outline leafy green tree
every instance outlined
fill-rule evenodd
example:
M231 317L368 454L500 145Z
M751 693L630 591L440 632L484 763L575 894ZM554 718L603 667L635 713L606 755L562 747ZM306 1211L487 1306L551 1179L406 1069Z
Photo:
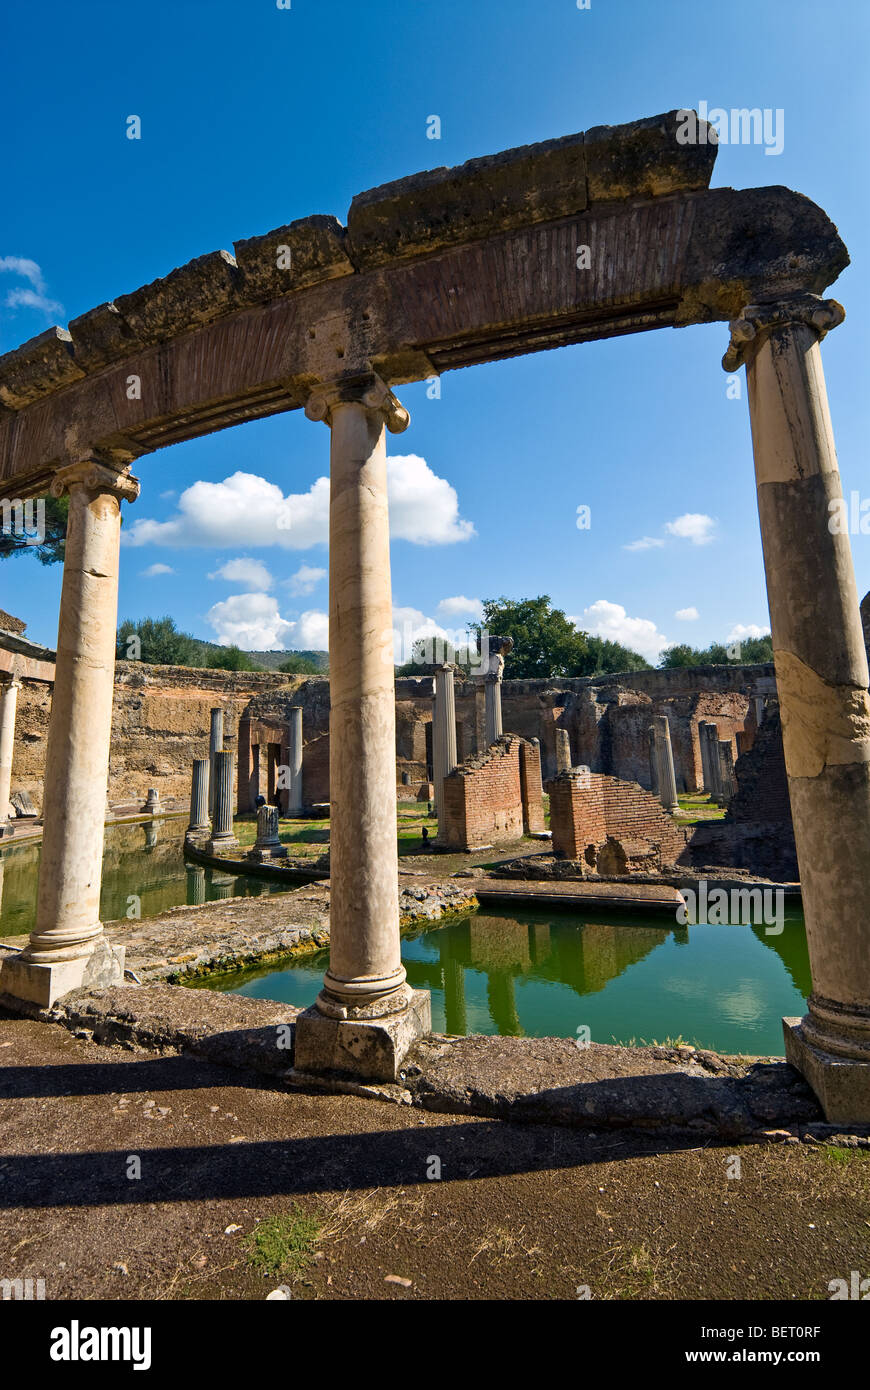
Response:
M689 667L704 665L738 665L773 662L772 638L768 634L758 638L743 638L739 643L729 646L715 642L705 649L694 648L687 644L679 644L664 650L659 662L660 668Z
M299 653L293 653L277 668L280 673L290 674L323 675L322 669L309 658Z
M159 664L185 666L202 666L202 644L197 643L190 635L179 632L172 617L166 616L159 619L148 618L137 621L125 620L118 630L116 654L119 658L140 660L148 664Z
M43 565L51 565L62 561L64 557L69 504L68 496L56 498L50 495L35 500L44 507L44 538L38 543L28 543L26 537L0 533L0 559L7 559L16 555L34 553Z
M648 664L641 655L617 643L578 630L563 611L553 607L549 596L542 595L536 598L518 601L503 598L484 601L484 622L476 628L479 633L483 629L494 635L511 637L515 645L505 658L505 675L514 679L543 679L562 676L583 676L648 668Z
M259 669L251 660L236 644L224 647L218 646L212 646L207 649L202 663L213 669L221 669L231 671L248 671Z
M649 664L643 656L617 642L601 638L593 634L585 634L588 653L583 669L579 669L571 674L580 675L595 675L649 669Z

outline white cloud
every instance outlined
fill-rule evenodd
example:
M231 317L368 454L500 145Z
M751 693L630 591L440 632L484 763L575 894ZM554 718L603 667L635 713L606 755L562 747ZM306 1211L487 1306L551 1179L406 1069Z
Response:
M22 307L36 309L50 317L62 317L64 313L64 308L62 304L32 290L25 288L15 288L8 293L5 300L5 306L12 308Z
M759 638L768 635L770 631L770 627L763 627L752 624L735 624L725 639L728 644L746 638Z
M624 545L622 548L628 551L639 551L654 548L664 547L664 540L650 537L644 537L640 539Z
M665 528L671 535L690 540L693 545L704 545L710 543L714 538L712 533L716 523L714 519L704 514L687 513L666 524Z
M306 595L311 593L317 585L327 577L327 569L308 566L303 564L289 579L282 581L284 587L288 588L293 595Z
M176 490L172 489L164 491L159 494L161 500L166 500L175 498L177 495Z
M696 607L692 606L675 611L675 618L681 621L695 621L699 619L700 615Z
M300 551L328 541L329 478L319 477L306 493L284 496L280 488L263 477L239 470L218 484L199 479L181 494L176 514L163 523L143 517L124 529L124 544L138 546L152 543L173 547L202 546L277 546ZM388 459L388 483L392 537L423 545L439 545L468 540L475 534L473 524L460 518L456 490L444 479L437 476L423 459L413 455Z
M163 563L155 563L140 572L140 576L148 578L169 574L173 574L175 572L173 568Z
M473 524L459 517L459 506L457 492L447 480L437 476L422 457L410 455L389 458L387 462L389 500L392 537L423 545L439 545L468 540L476 534Z
M244 650L282 650L293 645L292 638L295 625L281 618L276 598L262 593L249 593L232 596L214 605L205 617L215 632L219 643L225 645L235 644Z
M267 567L261 561L248 557L239 557L227 562L208 575L209 580L222 579L230 582L243 584L252 590L262 591L271 588L274 581Z
M441 600L438 605L438 611L445 616L462 615L469 615L470 619L478 621L483 619L483 602L477 598L469 598L463 595L458 595Z
M13 256L0 257L0 272L10 272L28 280L39 293L43 293L46 287L40 266L35 262L28 258Z
M652 661L657 659L663 649L668 646L668 639L658 631L654 622L645 619L629 617L624 607L606 600L598 600L584 610L580 617L571 619L579 628L609 640L621 643Z
M328 613L317 610L311 610L301 614L297 623L293 624L294 630L293 648L303 650L328 650Z

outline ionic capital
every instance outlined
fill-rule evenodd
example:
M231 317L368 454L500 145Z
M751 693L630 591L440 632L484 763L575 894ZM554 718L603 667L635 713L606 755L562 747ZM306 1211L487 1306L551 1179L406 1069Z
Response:
M342 380L315 386L305 406L305 415L311 420L331 424L332 413L338 405L351 403L360 404L368 411L381 414L388 430L395 434L403 432L410 424L410 415L387 385L375 373L364 376Z
M812 328L820 341L828 331L842 323L845 317L845 310L838 301L802 291L773 301L751 304L744 308L739 318L730 322L730 344L722 360L723 369L730 374L743 365L749 345L774 328L800 323Z
M140 481L127 471L119 471L93 460L83 460L57 470L51 485L51 494L58 498L74 487L80 486L93 495L112 493L121 501L134 502L140 494Z

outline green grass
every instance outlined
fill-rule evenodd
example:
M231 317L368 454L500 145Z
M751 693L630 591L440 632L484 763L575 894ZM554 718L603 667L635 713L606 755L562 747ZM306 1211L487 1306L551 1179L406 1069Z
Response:
M826 1144L821 1149L821 1156L827 1162L837 1166L843 1166L851 1164L870 1163L870 1150L863 1148L855 1148Z
M299 1278L311 1261L321 1233L321 1223L314 1217L305 1215L298 1205L288 1213L268 1218L258 1224L246 1239L249 1264L260 1274Z

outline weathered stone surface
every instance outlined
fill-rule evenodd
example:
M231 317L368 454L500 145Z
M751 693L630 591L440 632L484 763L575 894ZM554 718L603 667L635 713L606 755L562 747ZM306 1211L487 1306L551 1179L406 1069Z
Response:
M296 1022L294 1057L295 1076L354 1078L370 1083L391 1083L398 1080L402 1062L412 1044L431 1030L431 1007L429 991L409 991L408 1006L395 1014L369 1019L339 1019L324 1016L313 1006L300 1014Z
M791 1067L778 1060L728 1058L689 1047L624 1048L596 1043L580 1050L571 1040L468 1036L464 1038L433 1034L414 1045L405 1060L402 1079L419 1105L435 1111L489 1115L495 1118L582 1126L597 1129L626 1126L682 1130L732 1137L756 1133L760 1126L788 1125L820 1119L818 1106L808 1086Z
M235 257L241 274L240 296L247 302L255 303L268 301L294 292L309 285L355 273L345 248L345 229L336 217L329 215L312 215L262 235L234 242ZM290 248L290 267L278 267L280 247Z
M162 342L215 319L241 306L237 291L239 278L235 259L227 251L219 250L196 258L161 278L131 293L116 298L115 307L139 341L145 344Z
M396 258L421 254L516 227L581 213L590 203L689 191L707 187L716 153L716 145L680 146L676 140L676 112L620 126L596 129L475 159L453 168L441 168L404 178L355 196L347 219L351 255L361 270L384 264Z
M676 137L679 126L679 111L675 111L617 126L598 126L586 131L584 143L586 160L588 200L590 204L642 196L657 196L708 188L717 152L716 143L679 144ZM711 129L706 121L701 121L701 128Z
M75 362L85 372L93 372L142 348L143 342L135 333L114 303L109 302L98 306L75 319L70 321L69 330L72 339Z
M712 189L694 202L692 230L682 276L682 298L675 317L676 325L736 318L748 303L804 289L819 294L849 265L849 255L835 227L826 213L809 199L780 185L748 190Z
M16 411L45 395L81 378L85 374L73 359L71 334L60 327L53 327L0 357L0 401L9 408Z

